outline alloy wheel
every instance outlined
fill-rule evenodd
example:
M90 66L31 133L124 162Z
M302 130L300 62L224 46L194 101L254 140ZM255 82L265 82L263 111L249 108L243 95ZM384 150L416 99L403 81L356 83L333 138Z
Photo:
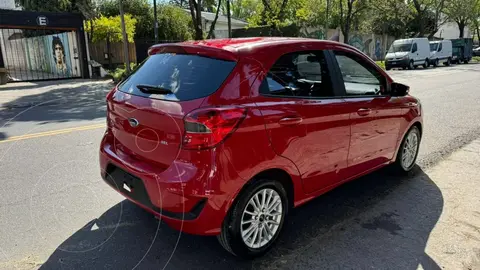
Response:
M244 243L250 248L258 249L266 245L272 240L279 228L283 214L282 200L280 195L274 190L270 188L266 188L260 190L251 197L243 212L241 220L241 233Z
M417 133L413 132L410 132L407 137L404 144L402 151L401 162L403 169L407 170L412 166L417 154L418 148L418 137Z

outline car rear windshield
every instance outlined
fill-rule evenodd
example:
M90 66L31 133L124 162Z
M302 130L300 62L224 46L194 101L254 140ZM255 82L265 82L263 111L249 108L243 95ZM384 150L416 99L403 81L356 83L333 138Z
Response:
M220 60L196 55L165 53L150 56L128 77L117 87L120 91L140 96L175 101L185 101L205 97L215 92L221 85L231 72L235 66L236 62ZM139 85L146 85L164 90L163 92L147 91L143 91L137 87Z

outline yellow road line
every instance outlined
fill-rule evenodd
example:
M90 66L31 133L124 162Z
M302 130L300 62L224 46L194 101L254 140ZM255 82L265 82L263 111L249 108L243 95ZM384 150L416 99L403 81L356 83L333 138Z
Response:
M44 132L28 134L10 137L4 140L0 140L0 143L3 143L16 141L35 138L49 136L57 135L61 134L70 133L76 131L92 130L93 129L101 128L105 127L105 124L96 124L94 125L90 125L71 128L62 129Z

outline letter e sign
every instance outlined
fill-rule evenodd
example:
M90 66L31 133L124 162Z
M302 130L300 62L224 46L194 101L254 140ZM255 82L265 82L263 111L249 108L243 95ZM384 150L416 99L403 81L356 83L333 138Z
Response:
M38 16L37 19L37 24L40 26L46 26L48 24L48 20L46 16Z

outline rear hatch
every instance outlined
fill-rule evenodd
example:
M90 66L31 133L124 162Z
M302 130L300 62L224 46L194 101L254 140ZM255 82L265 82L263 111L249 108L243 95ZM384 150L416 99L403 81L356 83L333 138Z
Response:
M222 84L235 67L236 62L192 54L186 52L180 53L168 53L167 49L161 53L151 55L127 78L121 83L117 87L107 99L108 106L107 121L114 138L113 144L116 151L140 161L147 162L156 167L166 168L175 160L181 147L184 130L184 116L200 106L205 97L210 95L220 88Z

